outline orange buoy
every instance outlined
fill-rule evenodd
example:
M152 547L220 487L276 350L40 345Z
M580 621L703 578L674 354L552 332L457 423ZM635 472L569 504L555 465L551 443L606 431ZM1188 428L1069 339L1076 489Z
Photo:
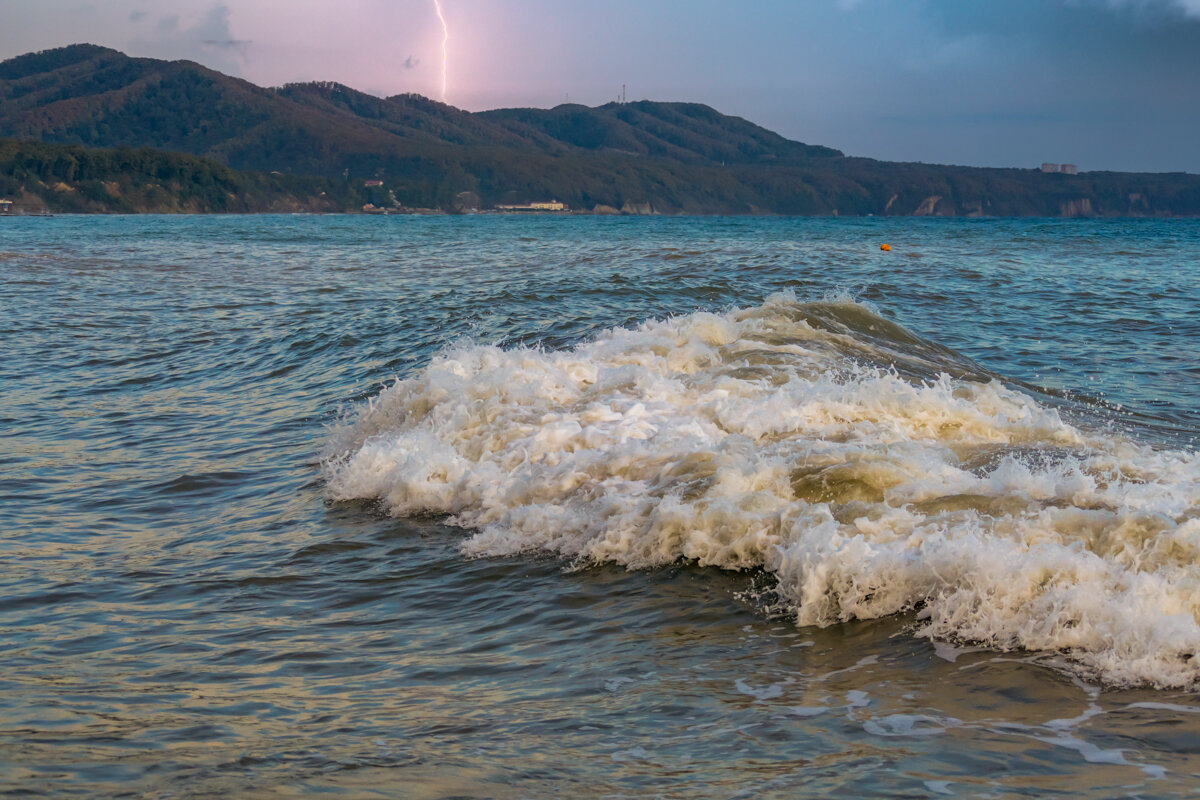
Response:
M889 244L885 243L883 245L882 243L880 249L883 251L891 251L891 247Z

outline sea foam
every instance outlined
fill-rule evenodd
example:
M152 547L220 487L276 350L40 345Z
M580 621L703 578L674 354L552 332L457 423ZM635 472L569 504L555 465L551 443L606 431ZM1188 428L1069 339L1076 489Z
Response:
M330 499L377 499L391 514L439 513L472 532L461 547L470 557L543 552L643 569L682 560L725 569L761 568L776 577L776 594L800 625L823 625L917 610L918 633L936 640L1065 653L1078 668L1109 682L1190 687L1200 676L1200 457L1192 451L1155 449L1109 432L1072 426L1056 411L849 301L809 305L778 295L760 306L716 314L702 312L608 332L571 350L549 352L468 344L446 350L419 373L386 389L332 434L323 462Z

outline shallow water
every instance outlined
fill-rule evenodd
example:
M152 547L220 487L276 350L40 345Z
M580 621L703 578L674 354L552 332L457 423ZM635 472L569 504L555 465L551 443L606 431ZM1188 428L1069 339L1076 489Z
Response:
M1200 411L1200 223L1183 221L381 218L374 217L13 217L1 225L0 553L0 788L9 796L549 796L1192 796L1200 773L1200 710L1193 679ZM666 538L658 521L670 502L678 524Z

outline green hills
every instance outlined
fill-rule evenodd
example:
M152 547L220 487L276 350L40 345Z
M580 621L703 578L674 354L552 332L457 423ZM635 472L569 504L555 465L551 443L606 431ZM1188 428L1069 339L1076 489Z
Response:
M104 149L0 139L0 198L11 200L20 213L145 213L336 212L360 208L366 190L345 182L305 176L237 172L211 159L145 148Z
M700 104L648 102L468 112L413 94L379 98L336 83L306 83L266 89L189 62L135 58L95 45L74 45L0 61L0 137L18 141L0 146L0 193L36 193L61 182L74 192L79 210L331 210L357 208L364 202L411 207L490 206L556 198L576 209L633 213L743 213L885 215L1112 216L1200 215L1200 175L1087 172L1073 176L1025 169L991 169L890 162L848 157L832 148L800 143ZM56 169L49 151L38 151L41 167L31 169L31 142L75 147L67 158L96 165L92 183L80 188ZM130 155L146 148L198 158L191 162L166 153ZM108 148L109 155L87 155L82 148ZM73 193L59 190L55 202Z

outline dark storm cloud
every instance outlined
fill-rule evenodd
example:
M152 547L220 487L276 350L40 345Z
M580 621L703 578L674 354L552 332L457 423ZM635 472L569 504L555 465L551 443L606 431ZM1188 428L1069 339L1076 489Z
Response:
M912 8L914 29L927 31L938 45L923 49L958 54L956 62L939 68L920 69L904 65L868 88L862 104L880 109L862 118L858 134L851 128L842 142L864 154L903 159L979 164L1028 166L1043 161L1068 161L1090 168L1200 171L1200 154L1192 143L1200 124L1195 75L1200 75L1200 19L1188 3L1163 0L1008 0L1003 3L964 3L957 0L929 0ZM877 0L864 0L846 13L860 15L899 10L901 4Z
M420 64L420 59L410 55L405 60L403 63L404 69L413 69Z

